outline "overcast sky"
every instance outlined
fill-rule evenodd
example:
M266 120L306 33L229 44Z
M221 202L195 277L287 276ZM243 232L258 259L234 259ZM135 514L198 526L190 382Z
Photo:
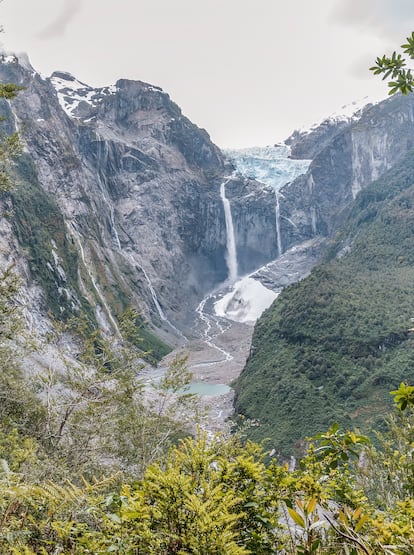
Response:
M5 51L27 52L35 69L47 76L55 70L67 70L81 80L94 86L111 84L121 77L142 80L162 87L196 124L207 129L216 145L235 147L270 144L284 139L296 128L308 125L337 110L343 105L366 96L379 99L387 95L386 85L367 71L376 56L393 51L414 29L414 0L12 0L4 0L0 5L0 21L5 31L1 38Z

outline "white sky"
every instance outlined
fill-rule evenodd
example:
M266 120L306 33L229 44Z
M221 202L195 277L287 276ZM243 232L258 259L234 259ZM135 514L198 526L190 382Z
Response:
M337 110L343 105L367 96L378 99L387 96L387 86L368 71L376 56L393 51L414 29L414 0L4 0L0 5L0 21L5 31L1 38L5 51L27 52L35 68L47 77L55 70L69 71L79 79L93 86L108 85L123 77L142 80L162 87L194 123L207 129L215 143L225 148L270 144L286 138L295 128L308 125Z

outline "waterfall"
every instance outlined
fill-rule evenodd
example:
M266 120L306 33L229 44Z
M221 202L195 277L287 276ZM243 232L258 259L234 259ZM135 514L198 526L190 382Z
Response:
M283 254L281 237L280 222L280 213L279 196L279 192L275 190L275 197L276 201L275 206L275 210L276 232L276 238L277 242L278 256L280 256Z
M311 209L311 220L312 232L315 237L317 234L317 217L316 210L313 206Z
M163 321L167 321L167 318L160 305L158 299L151 281L147 273L144 268L140 266L141 271L142 271L147 282L148 287L151 294L152 299L161 320Z
M19 122L15 111L12 104L11 100L8 100L6 101L8 105L14 121L15 131L16 133L20 133L21 129L20 128Z
M110 308L95 279L89 264L87 263L83 247L80 238L80 236L77 230L74 222L73 221L71 227L67 224L67 228L69 232L75 240L78 246L81 257L82 262L86 270L91 281L93 287L102 305L115 332L118 337L122 337L118 326L113 316Z
M119 250L121 250L121 245L115 222L113 203L108 199L106 177L102 170L104 163L108 158L108 146L106 141L104 140L96 132L97 143L98 141L97 154L97 173L98 185L101 192L103 201L107 207L109 215L109 222L112 239ZM101 143L103 146L103 153L101 147Z
M147 283L148 288L150 292L153 303L156 309L161 320L170 326L170 327L177 335L183 339L185 344L188 340L184 334L168 319L163 310L158 300L155 290L149 277L146 271L141 264L139 264L131 253L126 253L121 250L120 253L125 257L137 268L142 272L144 276Z
M220 189L220 195L223 205L225 215L226 231L226 261L228 269L228 281L233 284L237 279L238 273L237 254L236 247L234 229L230 204L229 200L225 197L225 186L230 179L222 183Z

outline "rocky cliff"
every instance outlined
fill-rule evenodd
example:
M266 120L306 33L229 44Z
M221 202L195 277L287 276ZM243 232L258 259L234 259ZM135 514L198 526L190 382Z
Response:
M119 80L114 86L92 88L66 73L56 72L48 79L37 74L25 58L4 55L0 60L0 80L25 86L13 103L3 101L0 108L6 133L18 128L25 150L15 168L16 189L3 202L4 215L13 214L2 226L8 230L1 248L6 258L13 243L14 259L20 260L27 287L37 291L37 312L49 312L62 319L83 310L110 333L116 332L120 315L128 305L135 305L158 331L174 343L181 330L189 334L194 309L205 295L227 279L230 271L227 258L228 236L221 186L225 182L225 195L230 204L239 277L279 257L295 245L331 237L345 217L358 191L399 161L411 145L414 128L412 99L397 97L366 109L351 119L317 127L309 133L291 138L292 157L313 157L307 172L279 189L255 181L250 174L243 176L210 140L208 133L191 123L162 89L139 81Z
M283 238L284 249L316 236L332 237L349 213L350 208L359 191L381 176L388 170L400 162L413 145L414 125L414 101L412 97L395 96L376 105L368 107L347 122L339 121L335 129L334 123L327 121L310 133L289 139L292 145L292 156L307 156L314 155L307 173L281 189L280 196L281 234Z
M0 79L26 87L12 103L2 102L1 111L6 118L6 131L17 128L24 144L24 154L16 168L17 186L12 194L13 224L22 255L27 258L29 280L43 287L46 308L57 317L75 312L82 306L95 316L104 328L116 330L119 316L127 305L134 304L158 327L174 335L176 326L185 328L191 311L205 294L226 279L228 271L225 259L226 229L220 185L233 171L207 133L190 122L167 94L157 87L138 81L119 80L114 86L95 89L62 72L57 72L46 80L33 70L26 60L4 55L0 67ZM276 246L271 190L253 181L235 175L227 185L236 231L236 242L241 273L249 272L275 257Z

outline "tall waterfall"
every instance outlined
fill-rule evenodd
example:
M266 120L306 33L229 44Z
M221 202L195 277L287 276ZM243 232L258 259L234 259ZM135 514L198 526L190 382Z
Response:
M287 145L283 144L278 146L256 147L234 150L229 150L225 151L228 157L235 166L240 174L246 177L253 178L260 182L270 186L275 190L275 198L276 242L278 257L283 253L283 249L280 225L280 212L279 201L281 194L279 191L287 184L295 180L298 176L306 173L309 167L311 160L297 160L291 157L291 148ZM293 227L297 226L294 222L287 220Z
M134 257L131 253L121 253L127 256L127 257L138 269L142 271L147 282L148 288L151 294L152 299L157 311L159 316L162 321L166 322L175 333L182 338L185 343L188 341L182 332L168 319L163 310L160 304L154 288L152 283L144 267L137 262Z
M226 231L226 261L228 269L228 282L233 283L237 280L238 274L237 254L235 238L234 229L231 211L230 203L225 194L225 186L229 179L221 184L220 191L220 195L223 205L225 215Z
M105 166L108 156L108 143L100 137L98 133L95 133L98 145L97 158L97 166L98 170L97 175L98 186L102 194L102 199L108 210L109 222L112 239L119 251L122 249L119 237L115 223L114 208L112 203L108 197L106 178L105 174L102 170Z
M277 242L278 256L280 256L283 254L281 237L280 220L280 212L279 197L279 193L276 189L275 192L275 197L276 201L275 206L275 210L276 232L276 238Z

